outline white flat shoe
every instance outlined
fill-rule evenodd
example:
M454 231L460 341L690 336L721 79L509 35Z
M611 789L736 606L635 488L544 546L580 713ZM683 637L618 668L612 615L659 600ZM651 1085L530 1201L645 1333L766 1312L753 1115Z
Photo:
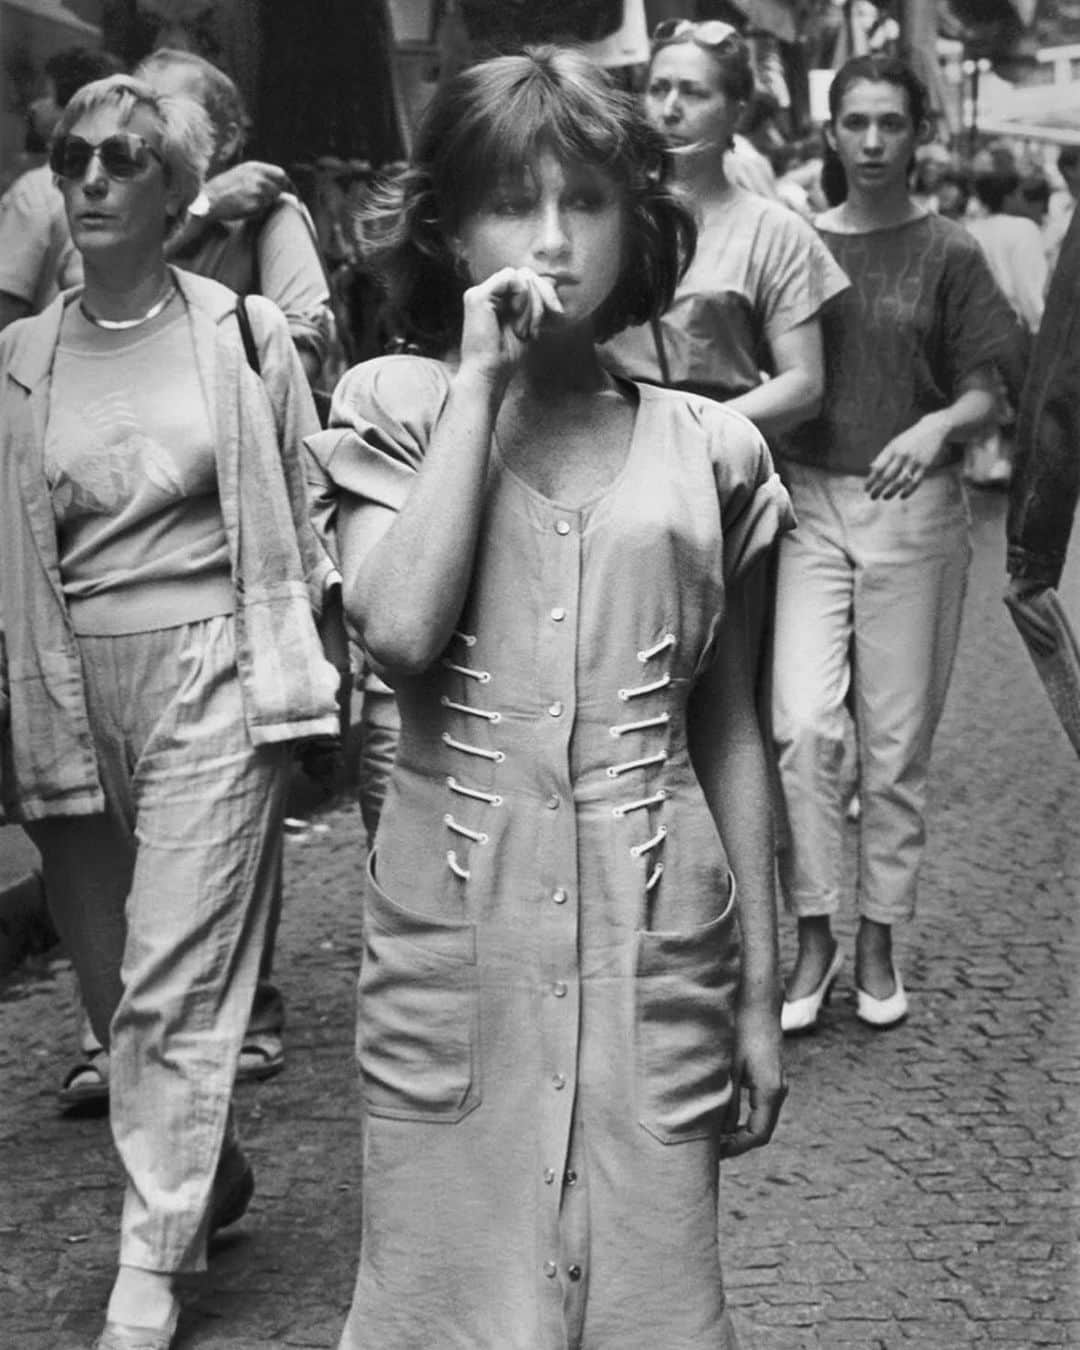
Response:
M823 979L816 989L804 997L789 1001L785 998L781 1011L781 1029L786 1035L810 1031L816 1026L822 1005L829 1001L833 985L843 964L843 953L837 945Z
M109 1321L94 1345L94 1350L171 1350L177 1328L180 1310L179 1303L174 1307L166 1326L159 1329L145 1328Z
M907 1017L909 1009L908 999L899 974L894 965L892 971L895 984L894 993L883 999L877 999L856 986L856 1015L863 1022L878 1029L884 1029L897 1025Z

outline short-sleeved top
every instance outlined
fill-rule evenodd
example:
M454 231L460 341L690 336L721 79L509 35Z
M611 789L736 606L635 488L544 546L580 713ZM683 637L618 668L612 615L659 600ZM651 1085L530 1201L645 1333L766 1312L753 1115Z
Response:
M81 262L71 241L62 197L53 180L52 171L45 165L27 171L16 180L0 200L0 290L27 302L34 314L40 312L60 290L81 280Z
M791 524L790 506L761 437L745 418L706 399L640 385L629 456L617 478L590 502L571 508L536 492L492 453L470 587L447 649L426 672L396 681L403 726L367 885L358 1031L365 1114L364 1228L356 1299L342 1345L355 1349L553 1350L581 1344L647 1350L660 1346L729 1346L718 1254L716 1134L730 1089L731 1033L740 954L725 851L689 757L685 708L692 686L718 650L727 587ZM390 356L356 368L336 391L333 417L348 425L309 440L319 466L344 497L397 509L406 499L450 386L445 366L418 358Z
M659 325L670 378L665 382L652 326L633 327L619 334L603 347L605 359L614 369L630 377L704 394L721 401L739 396L763 382L763 372L772 374L771 341L818 315L829 300L847 287L847 279L810 224L786 207L739 188L732 188L720 201L707 205L700 226L696 253Z
M892 227L857 234L820 230L825 243L853 284L823 314L826 383L822 414L785 438L784 457L835 472L864 475L885 444L926 415L948 406L955 399L960 381L981 368L1014 363L1020 327L994 279L979 245L961 225L929 213Z
M218 281L242 295L258 294L273 301L286 317L293 343L311 350L322 364L326 360L332 325L329 290L312 223L304 205L292 194L282 194L266 213L243 220L211 223L189 246L175 255L176 265Z

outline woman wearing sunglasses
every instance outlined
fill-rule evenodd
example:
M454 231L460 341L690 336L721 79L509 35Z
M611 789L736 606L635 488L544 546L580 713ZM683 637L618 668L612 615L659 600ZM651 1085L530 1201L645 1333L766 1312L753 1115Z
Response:
M820 320L823 305L848 284L842 272L806 221L778 203L731 185L725 169L725 154L755 85L748 47L730 25L717 21L665 20L656 27L644 98L646 114L672 150L678 182L690 192L701 219L697 250L668 310L656 323L630 328L608 343L604 352L615 368L633 377L700 393L725 402L751 419L771 441L817 412L824 383Z
M0 337L0 722L5 810L25 825L41 852L45 887L99 1037L111 1049L111 1128L126 1176L118 1272L98 1350L166 1350L178 1320L175 1276L202 1267L209 1233L241 1217L254 1181L231 1127L228 1100L253 993L266 921L266 874L280 822L289 740L336 729L336 674L322 655L313 617L333 572L309 525L299 446L318 421L284 320L268 302L249 300L251 334L261 359L261 380L246 359L233 292L165 265L165 235L198 190L211 146L205 115L187 99L159 98L142 82L118 76L86 86L68 103L50 153L86 284Z
M959 474L963 443L995 410L996 365L1014 377L1019 329L976 243L963 228L913 203L907 182L916 146L928 130L927 92L908 66L894 58L860 57L840 68L830 89L826 173L842 200L815 223L853 286L825 313L826 396L822 414L785 445L786 470L800 524L780 547L773 675L774 731L790 832L780 865L785 898L798 920L799 949L782 1010L786 1032L813 1028L844 960L830 927L844 888L843 738L845 697L853 686L859 757L861 810L855 957L856 1012L861 1021L879 1029L897 1024L908 1012L908 998L893 959L892 928L914 915L917 875L924 845L927 774L932 739L942 711L957 645L970 551L966 505Z

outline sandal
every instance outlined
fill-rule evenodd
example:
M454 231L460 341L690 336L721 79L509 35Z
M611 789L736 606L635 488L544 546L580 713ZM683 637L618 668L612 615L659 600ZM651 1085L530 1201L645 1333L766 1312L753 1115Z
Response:
M88 1055L69 1070L58 1093L58 1101L62 1114L103 1114L108 1109L109 1095L109 1055L104 1048Z
M238 1082L264 1081L278 1074L284 1068L284 1052L281 1036L272 1032L248 1032L243 1042L237 1067L236 1078Z

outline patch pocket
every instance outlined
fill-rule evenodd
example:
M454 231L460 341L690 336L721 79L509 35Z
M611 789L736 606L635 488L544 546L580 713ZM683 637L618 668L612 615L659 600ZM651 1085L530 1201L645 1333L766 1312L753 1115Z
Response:
M734 878L729 876L729 896L723 912L709 923L684 932L637 931L635 961L635 1065L639 1124L662 1143L673 1144L710 1137L715 1132L719 1112L730 1099L735 1002L741 969L741 944L736 913Z
M476 925L418 914L395 903L375 881L374 856L369 860L364 921L364 956L358 987L357 1052L362 1074L365 1108L373 1115L408 1120L450 1124L461 1120L479 1105Z

